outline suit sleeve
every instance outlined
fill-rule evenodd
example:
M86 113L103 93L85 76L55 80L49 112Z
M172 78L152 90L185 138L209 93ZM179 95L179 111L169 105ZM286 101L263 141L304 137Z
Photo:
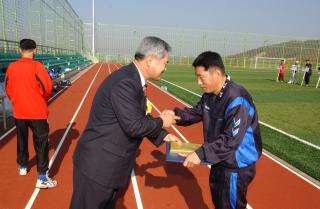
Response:
M157 137L147 137L148 140L156 146L158 147L164 143L163 139L169 134L168 131L167 131L164 129L162 129L160 133ZM147 117L149 117L153 118L152 116L148 114Z
M194 107L190 108L185 108L182 110L178 108L176 108L174 109L175 115L180 116L181 118L181 120L177 121L177 123L176 124L180 126L188 126L198 122L202 121L203 115L203 99L201 99Z
M249 116L246 108L242 105L237 105L228 112L226 116L226 122L222 134L218 135L216 139L214 139L212 143L205 142L196 152L201 160L205 160L214 164L224 161L234 156L235 152L242 142L244 138L247 131L248 125L248 120Z
M145 115L145 114L141 109L141 101L139 93L137 87L132 80L127 79L120 82L112 89L110 98L113 109L121 127L128 136L132 138L141 138L146 137L151 138L154 144L160 145L164 138L168 133L162 129L163 122L161 118L154 118Z
M47 71L43 66L42 64L38 63L36 70L36 76L35 74L36 79L39 83L41 91L42 94L45 100L49 100L52 95L52 82Z

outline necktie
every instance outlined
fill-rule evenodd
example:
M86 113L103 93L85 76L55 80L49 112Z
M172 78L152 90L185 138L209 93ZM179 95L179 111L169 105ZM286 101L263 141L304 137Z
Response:
M147 97L147 82L143 87L143 89L145 97Z

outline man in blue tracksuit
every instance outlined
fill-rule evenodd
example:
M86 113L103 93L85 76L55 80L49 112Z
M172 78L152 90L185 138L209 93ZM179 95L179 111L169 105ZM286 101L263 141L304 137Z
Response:
M187 156L183 166L190 167L199 164L202 159L212 163L209 181L213 203L217 209L233 208L246 208L247 201L246 196L248 186L255 175L255 163L261 155L262 149L262 144L256 109L250 94L242 87L227 78L222 60L220 55L214 52L204 52L197 57L193 63L198 84L205 92L195 107L182 109L176 108L173 111L167 110L168 114L174 114L181 117L181 120L177 122L177 125L186 126L202 121L203 123L204 144L197 150Z

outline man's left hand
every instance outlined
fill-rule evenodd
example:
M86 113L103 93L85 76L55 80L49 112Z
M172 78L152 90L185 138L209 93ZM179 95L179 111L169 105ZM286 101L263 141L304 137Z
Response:
M176 142L180 144L182 143L180 139L174 135L170 134L168 134L163 140L166 142Z

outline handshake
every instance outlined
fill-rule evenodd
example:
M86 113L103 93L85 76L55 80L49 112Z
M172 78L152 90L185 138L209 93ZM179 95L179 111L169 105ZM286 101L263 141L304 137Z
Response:
M181 119L180 117L175 115L174 111L170 110L164 110L160 115L159 117L163 120L163 128L167 128L176 123L176 120L180 120ZM170 134L168 134L163 140L167 142L176 142L180 144L182 143L180 139L174 135Z
M163 123L163 128L167 128L176 123L176 120L180 120L181 119L180 117L175 115L174 111L170 110L164 110L160 115L159 117L162 119Z

